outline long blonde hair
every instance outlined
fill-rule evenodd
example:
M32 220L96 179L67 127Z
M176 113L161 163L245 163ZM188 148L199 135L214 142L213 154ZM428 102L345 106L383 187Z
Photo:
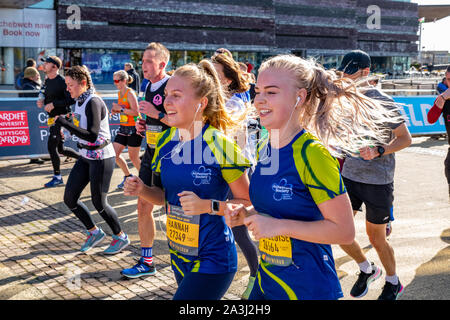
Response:
M222 89L218 75L212 63L207 60L201 60L198 64L190 63L176 69L173 75L188 79L196 92L197 97L207 97L208 103L203 112L203 120L223 132L229 134L239 125L227 112L225 108L225 96Z
M385 144L390 139L391 131L385 124L400 123L404 120L394 102L391 109L383 106L391 103L370 98L364 95L358 84L347 78L340 76L332 70L328 71L312 60L306 60L293 55L279 55L268 59L262 63L259 72L270 68L286 70L294 76L296 87L306 89L307 93L306 99L300 110L299 121L304 128L317 136L333 155L340 156L347 154L353 155L357 154L358 149L367 146Z

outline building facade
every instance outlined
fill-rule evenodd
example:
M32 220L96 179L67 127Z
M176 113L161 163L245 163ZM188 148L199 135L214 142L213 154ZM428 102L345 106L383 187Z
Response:
M58 0L55 5L56 15L56 45L68 66L81 63L90 67L95 83L108 83L112 81L112 72L123 68L124 62L133 61L139 71L143 51L148 43L154 41L164 43L171 51L170 69L183 64L210 57L217 48L224 47L232 51L236 60L249 62L257 67L267 57L280 53L292 53L305 57L314 57L327 68L336 67L345 53L350 50L359 49L367 51L373 57L373 69L377 72L387 72L409 68L411 58L417 55L418 5L407 1L367 0L317 0L313 2L306 0L156 0Z

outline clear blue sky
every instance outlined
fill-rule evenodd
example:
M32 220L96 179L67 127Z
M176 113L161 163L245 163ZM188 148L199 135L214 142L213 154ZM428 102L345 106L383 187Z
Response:
M441 50L445 50L450 51L450 39L448 35L448 31L450 30L450 16L434 22L428 22L423 24L422 35L422 44L423 50L430 51ZM434 5L443 4L450 5L450 0L413 0L411 1L423 5Z

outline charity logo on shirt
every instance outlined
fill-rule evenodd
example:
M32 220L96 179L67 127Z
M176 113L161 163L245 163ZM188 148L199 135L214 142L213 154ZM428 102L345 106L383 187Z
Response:
M211 178L211 171L210 169L206 169L205 166L200 166L197 171L195 170L192 171L191 174L194 179L193 178L193 183L195 186L199 186L203 184L210 184Z
M286 179L282 178L284 179L281 179L280 183L273 183L272 186L272 190L274 191L273 196L274 200L277 201L288 200L292 200L293 191L292 190L292 184L288 184Z
M159 94L158 94L154 96L153 100L153 104L156 106L160 105L162 104L162 100L163 100L161 95Z

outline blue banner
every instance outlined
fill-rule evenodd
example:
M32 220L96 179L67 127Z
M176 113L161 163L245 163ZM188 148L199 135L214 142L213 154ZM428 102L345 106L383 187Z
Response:
M91 77L94 84L113 84L113 72L124 69L124 64L130 61L130 54L126 52L118 53L109 53L87 52L83 51L82 58L82 63L88 67L91 73Z
M427 120L427 113L432 107L437 96L393 96L394 101L401 104L403 112L407 119L406 124L409 130L412 135L426 135L446 133L446 130L443 117L440 117L436 123L430 124Z

